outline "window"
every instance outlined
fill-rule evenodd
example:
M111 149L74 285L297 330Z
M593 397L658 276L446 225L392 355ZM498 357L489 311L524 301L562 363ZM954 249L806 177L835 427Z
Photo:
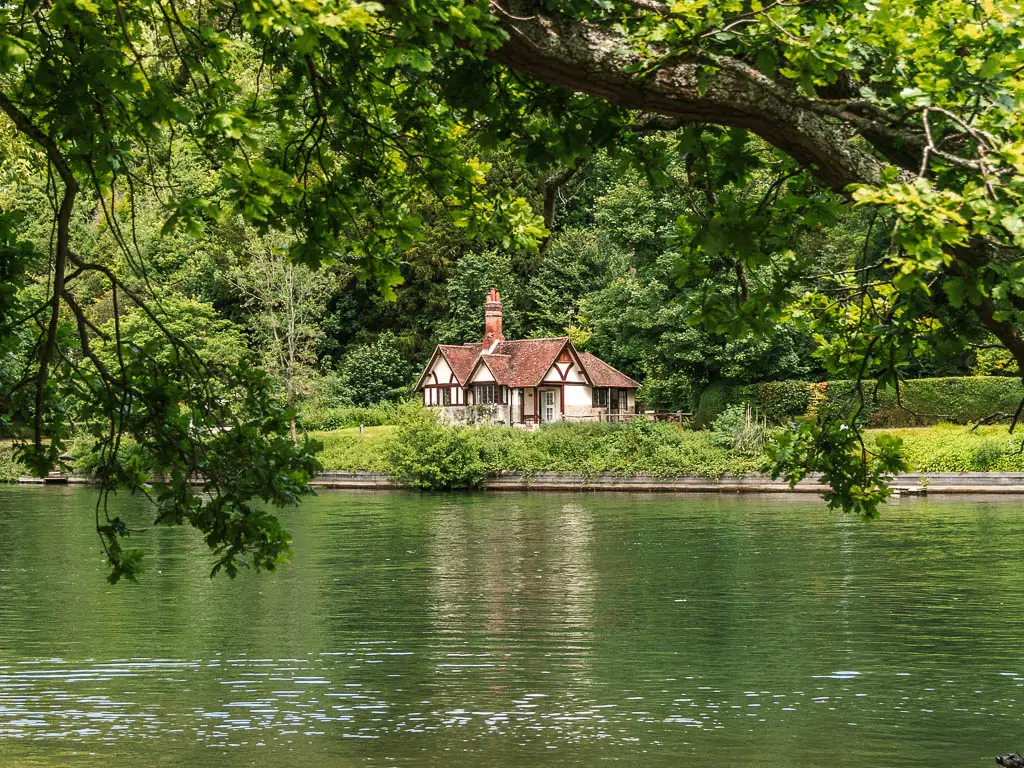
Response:
M484 384L475 386L475 402L478 404L500 404L503 402L502 391L502 387L497 384Z
M597 407L606 406L608 405L608 388L599 388L595 387L592 391L592 396L593 406Z
M451 397L451 387L444 387L440 389L441 397L441 404L445 406L450 406L452 398Z

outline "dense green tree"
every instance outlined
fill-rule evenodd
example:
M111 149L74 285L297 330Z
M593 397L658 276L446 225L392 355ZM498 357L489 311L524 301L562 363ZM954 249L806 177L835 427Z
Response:
M605 287L608 283L629 272L630 262L626 254L612 242L602 228L584 228L573 226L561 230L552 237L544 253L540 267L524 288L528 299L524 320L531 336L564 336L570 328L583 326L579 315L580 307L586 296Z
M293 411L299 398L310 393L312 379L317 366L316 350L322 334L321 320L325 300L332 288L332 274L326 270L318 274L303 265L292 263L287 256L287 239L279 235L249 236L244 261L233 270L231 279L249 311L249 321L264 367L284 388L286 405ZM291 438L297 440L295 421L291 418Z
M410 394L410 380L413 375L413 367L402 356L398 349L395 334L385 331L370 343L355 346L349 350L340 368L342 393L351 404L363 406L386 401L397 401Z
M525 298L520 279L515 275L512 256L506 251L493 249L482 252L468 254L459 260L447 285L448 303L446 320L439 325L438 334L441 343L458 343L479 342L483 335L483 302L490 288L495 288L501 294L503 305L503 333L506 338L522 338L525 328L525 317L522 308Z

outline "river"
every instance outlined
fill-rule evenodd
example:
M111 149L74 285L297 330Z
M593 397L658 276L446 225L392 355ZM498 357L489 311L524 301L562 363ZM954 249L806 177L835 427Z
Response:
M0 487L0 767L69 766L434 766L664 766L990 766L994 755L1024 748L1024 516L1016 499L897 500L873 523L831 514L818 499L792 496L324 493L283 516L295 539L293 564L276 573L207 578L212 558L194 531L156 528L133 537L147 552L147 571L138 585L108 586L92 518L95 492L87 489ZM141 525L145 505L128 497L116 507Z

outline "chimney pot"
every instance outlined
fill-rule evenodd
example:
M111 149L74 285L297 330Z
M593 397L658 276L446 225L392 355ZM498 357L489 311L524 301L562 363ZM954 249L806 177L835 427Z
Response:
M492 287L489 291L484 304L485 330L483 342L484 348L489 348L494 341L503 341L502 328L502 306L500 294Z

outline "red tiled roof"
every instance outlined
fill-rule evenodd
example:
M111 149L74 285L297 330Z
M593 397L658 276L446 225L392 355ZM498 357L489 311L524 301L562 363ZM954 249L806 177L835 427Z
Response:
M581 360L594 385L598 387L633 388L640 387L637 382L590 353L585 352L580 354Z
M494 354L508 355L510 359L510 373L509 386L518 387L530 387L539 385L547 372L554 363L568 340L568 336L555 338L503 341L498 343Z
M482 360L489 368L497 383L512 387L534 387L540 385L544 377L568 343L568 337L499 341L491 353L482 353L482 344L448 345L439 345L437 350L447 361L461 385L466 386L471 375L478 362ZM579 353L579 358L585 373L595 387L638 388L638 383L590 353Z
M511 360L510 356L501 354L487 354L480 357L490 370L494 377L496 383L508 386L511 386L510 382L511 370Z
M464 345L438 345L438 349L447 361L459 383L463 385L467 385L468 377L481 350L481 344L468 344Z

